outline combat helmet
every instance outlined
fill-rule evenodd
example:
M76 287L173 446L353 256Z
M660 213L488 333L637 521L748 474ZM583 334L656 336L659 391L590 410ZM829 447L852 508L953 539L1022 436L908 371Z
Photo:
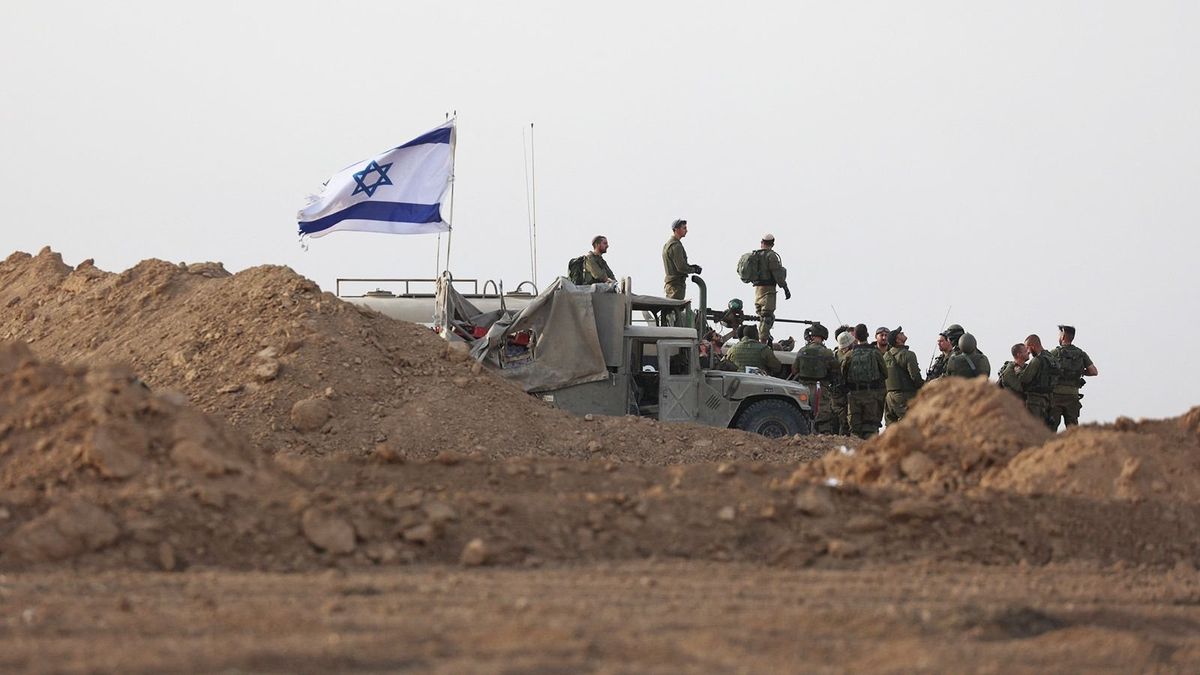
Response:
M743 309L743 300L736 298L732 298L728 303L727 308L730 310L739 311Z
M972 334L964 332L958 339L957 344L960 350L965 354L972 354L976 352L977 348L977 343L976 339Z
M957 324L951 324L940 334L945 336L952 344L957 344L960 338L964 335L965 331L961 325Z
M819 323L813 323L804 330L804 338L806 341L814 335L825 341L829 336L829 332L828 328Z

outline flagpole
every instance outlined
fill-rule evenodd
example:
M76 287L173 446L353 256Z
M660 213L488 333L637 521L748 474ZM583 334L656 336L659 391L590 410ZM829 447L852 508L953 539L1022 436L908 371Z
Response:
M536 210L536 170L534 136L534 125L531 121L530 126L530 157L531 179L531 189L532 211L531 220L532 238L531 263L532 265L533 287L538 288L537 279L536 257L537 249Z
M450 185L450 207L447 222L448 227L446 265L446 269L449 269L453 230L453 214L455 203L455 168L457 141L457 111L455 110L451 119L452 124L451 129L451 162Z

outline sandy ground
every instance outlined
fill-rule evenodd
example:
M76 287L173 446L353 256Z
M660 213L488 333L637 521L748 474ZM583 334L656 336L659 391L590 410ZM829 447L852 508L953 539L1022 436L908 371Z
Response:
M211 572L76 575L69 573L0 576L0 670L40 672L157 672L186 670L233 672L686 672L984 672L1195 672L1200 666L1200 578L1195 571L1154 572L1055 565L1038 569L967 566L893 566L852 570L782 570L753 565L649 561L533 569L464 570L443 565L382 572L287 574Z
M231 276L219 263L174 264L151 259L119 274L98 270L88 261L71 268L48 248L35 255L15 253L0 263L0 672L923 672L1200 672L1200 406L1177 418L1092 425L1053 435L1027 413L1021 401L984 380L943 379L922 389L906 418L870 442L838 437L761 438L736 431L626 417L583 419L555 410L493 375L428 331L343 303L285 267L256 267Z

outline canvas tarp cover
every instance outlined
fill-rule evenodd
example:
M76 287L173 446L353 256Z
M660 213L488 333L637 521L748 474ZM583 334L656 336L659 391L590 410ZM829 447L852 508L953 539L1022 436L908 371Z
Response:
M616 293L612 285L601 284L576 286L564 278L560 278L544 290L518 313L495 318L484 337L472 342L471 355L498 374L519 384L525 391L533 393L553 390L577 384L608 379L608 373L597 330L592 299L596 293ZM510 346L508 337L526 330L533 338L529 351ZM458 311L466 313L470 304L459 295ZM447 294L452 305L457 292L451 288ZM511 358L510 350L520 352L517 358Z

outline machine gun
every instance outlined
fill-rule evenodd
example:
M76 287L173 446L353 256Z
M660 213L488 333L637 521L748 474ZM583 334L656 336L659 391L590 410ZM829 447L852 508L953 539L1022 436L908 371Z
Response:
M748 321L753 322L757 322L761 320L760 316L745 314L739 310L727 310L723 311L710 309L706 311L706 319L726 325L726 320L735 320L739 323ZM821 322L814 320L792 319L775 317L774 323L787 323L811 325L819 324Z

